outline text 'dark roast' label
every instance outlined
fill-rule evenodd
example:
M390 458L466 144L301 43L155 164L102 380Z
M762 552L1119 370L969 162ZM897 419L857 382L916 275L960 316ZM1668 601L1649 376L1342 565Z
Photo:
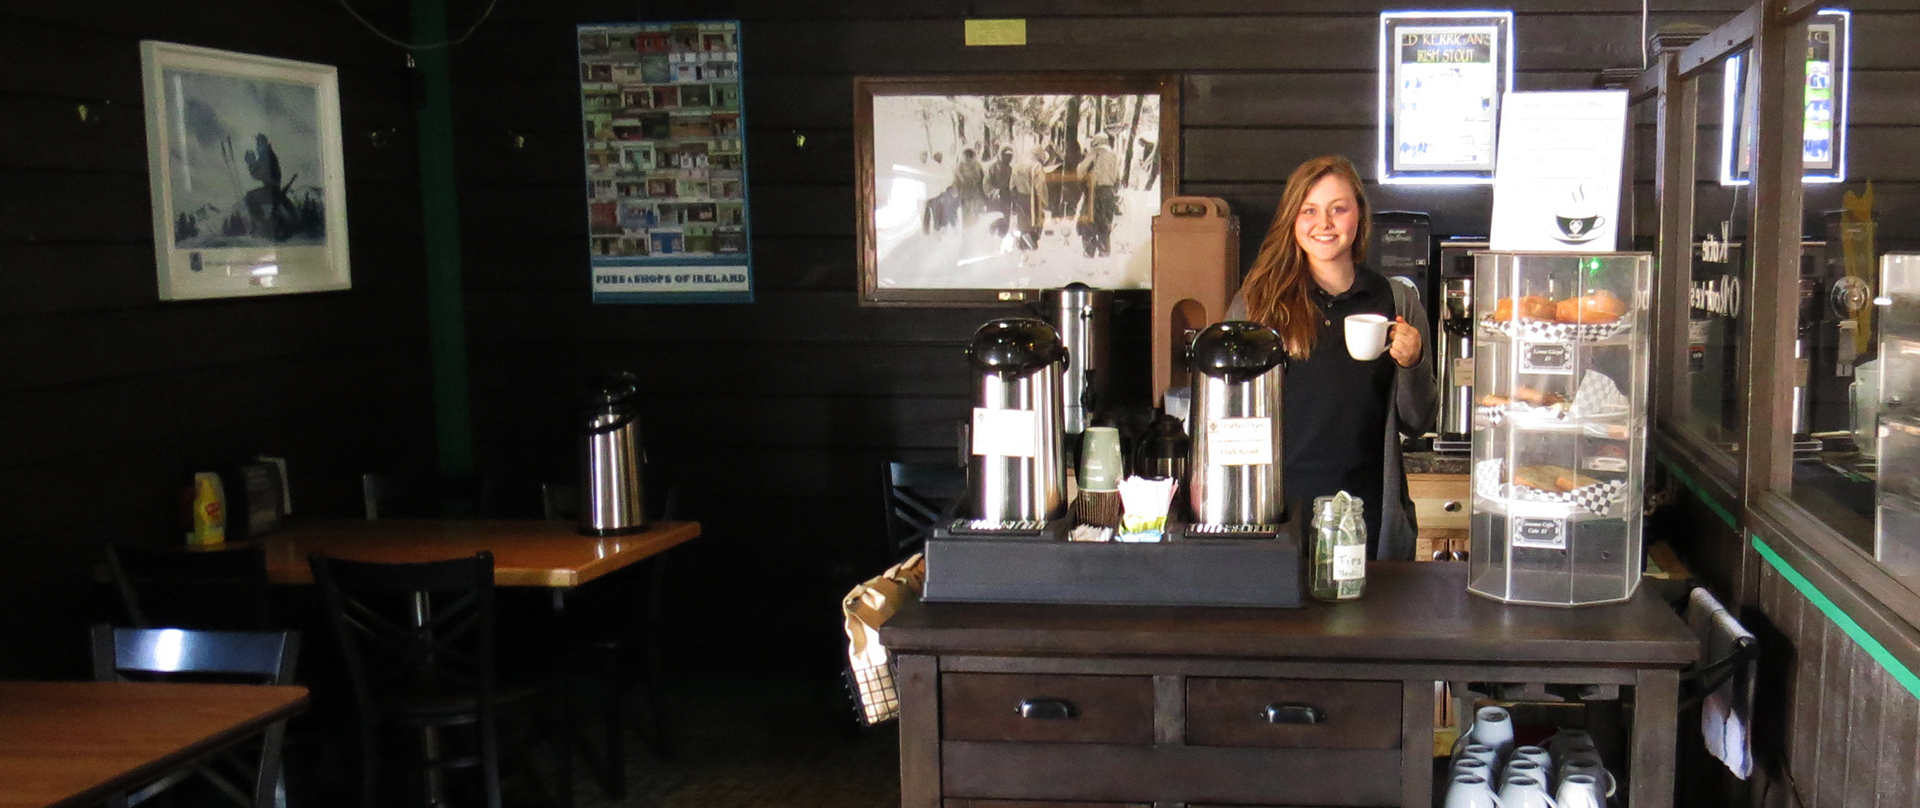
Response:
M1269 465L1274 464L1273 447L1273 428L1271 419L1266 417L1216 419L1210 422L1207 429L1210 462L1216 465L1232 466Z

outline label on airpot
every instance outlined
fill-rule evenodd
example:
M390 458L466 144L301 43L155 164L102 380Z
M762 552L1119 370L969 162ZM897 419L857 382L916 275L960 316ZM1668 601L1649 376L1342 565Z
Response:
M1021 457L1031 458L1038 456L1038 413L1032 410L974 408L972 422L972 454L986 456Z
M1224 418L1209 422L1207 429L1211 462L1216 465L1231 466L1273 465L1272 419L1264 417L1245 418Z

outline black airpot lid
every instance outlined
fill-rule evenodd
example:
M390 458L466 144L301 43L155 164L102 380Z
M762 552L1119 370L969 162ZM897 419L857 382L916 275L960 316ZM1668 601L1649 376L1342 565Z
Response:
M1021 318L991 320L980 328L967 348L967 357L971 366L978 371L1007 377L1026 374L1064 359L1066 351L1056 330L1044 320Z
M1287 361L1287 355L1280 335L1270 327L1247 321L1228 321L1208 326L1196 336L1191 349L1191 367L1207 375L1237 382L1252 379Z

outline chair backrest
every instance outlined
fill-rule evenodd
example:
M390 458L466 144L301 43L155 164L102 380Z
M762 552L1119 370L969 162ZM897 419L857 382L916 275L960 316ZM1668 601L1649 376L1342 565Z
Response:
M459 690L490 703L494 685L494 561L491 553L481 552L471 557L416 563L384 563L344 560L315 553L309 560L363 710L369 710L376 693L426 688Z
M886 509L887 541L884 555L891 560L903 559L918 549L948 506L965 493L966 469L947 463L912 463L895 461L888 463L885 473L883 492Z
M168 627L231 630L267 630L273 625L265 551L258 543L212 549L108 545L105 550L108 567L129 623L136 627Z
M98 681L128 681L127 673L221 675L257 678L261 684L291 685L299 647L297 631L221 631L169 628L118 628L96 623L92 628L94 678Z
M168 628L117 628L98 623L91 628L94 676L97 681L173 680L194 679L269 685L292 685L299 652L299 634L293 631L223 631ZM239 755L232 753L196 762L151 781L135 791L107 795L106 804L114 808L139 805L196 774L244 808L273 808L284 783L281 776L281 752L286 729L284 720L275 722L263 733L256 754ZM127 716L128 721L142 721L144 716Z

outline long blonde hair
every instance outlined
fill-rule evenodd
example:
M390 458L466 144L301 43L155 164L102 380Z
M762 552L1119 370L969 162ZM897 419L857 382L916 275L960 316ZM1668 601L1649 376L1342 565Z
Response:
M1354 165L1345 156L1329 155L1310 159L1296 168L1288 179L1276 213L1242 287L1249 319L1277 329L1291 358L1304 359L1312 353L1318 338L1318 309L1309 296L1311 281L1308 257L1295 239L1295 225L1310 189L1323 177L1334 176L1344 180L1352 189L1358 208L1358 226L1351 252L1355 264L1364 260L1371 229L1371 208Z

